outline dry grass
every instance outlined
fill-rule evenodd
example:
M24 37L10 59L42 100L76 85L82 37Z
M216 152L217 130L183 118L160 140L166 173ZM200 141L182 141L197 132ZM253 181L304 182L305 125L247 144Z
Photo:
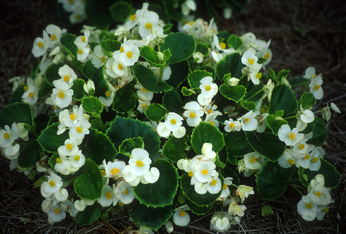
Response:
M343 114L334 114L328 125L328 136L324 146L326 153L325 158L335 166L342 175L340 186L332 191L332 196L335 202L322 222L317 221L307 222L302 219L297 212L296 205L300 198L294 191L288 190L283 197L274 201L265 201L256 195L249 199L247 205L248 209L239 226L233 228L228 233L346 233L346 227L346 146L346 127L345 122L346 116L346 46L345 42L346 28L346 5L339 1L324 1L320 0L304 1L284 1L278 0L258 1L252 0L247 9L240 15L234 16L230 21L222 21L218 24L220 30L226 30L238 35L248 32L253 32L259 39L272 40L271 47L273 54L273 59L270 65L276 72L284 68L291 70L290 77L302 76L307 67L314 66L318 73L323 73L323 87L325 94L323 100L317 102L316 109L324 107L327 103L335 102L339 107ZM120 233L136 228L128 220L127 214L111 211L108 221L101 219L89 226L80 226L68 219L58 224L52 225L48 224L46 215L42 212L40 206L42 199L39 189L33 187L32 182L16 171L9 172L9 161L0 157L1 178L0 183L0 232L5 233ZM7 82L9 78L16 76L28 76L33 62L31 51L32 44L35 38L42 35L42 30L50 23L57 24L55 14L55 3L41 0L31 1L17 1L2 2L0 18L1 25L0 46L0 110L7 106L12 89ZM193 222L187 227L177 229L175 233L210 233L209 225L210 215L204 217L192 217ZM261 217L261 209L266 203L274 209L274 216ZM162 227L158 233L165 233Z

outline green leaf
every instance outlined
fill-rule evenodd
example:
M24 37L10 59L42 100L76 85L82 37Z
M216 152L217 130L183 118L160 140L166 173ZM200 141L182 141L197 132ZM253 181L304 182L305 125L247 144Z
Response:
M15 103L9 105L3 109L0 113L0 126L2 129L6 125L8 125L11 129L13 123L21 123L28 124L31 128L34 124L34 120L32 110L28 103Z
M308 169L307 169L303 172L306 173L308 177L309 180L312 180L317 174L321 174L324 176L325 182L325 187L327 187L334 188L339 186L341 175L333 165L328 162L324 159L320 159L321 161L321 168L317 171L311 171Z
M196 43L194 38L190 35L188 35L184 33L179 32L177 33L173 33L164 38L164 42L160 46L162 51L169 49L172 55L167 61L168 64L172 64L180 62L187 59L188 58L195 52L196 47Z
M39 66L40 62L38 58L37 57L34 61L33 65L31 69L30 78L33 80L35 80L37 76L37 75L40 71Z
M87 206L84 211L78 212L77 216L72 218L74 221L81 225L88 225L92 223L98 219L101 215L102 209L99 205L95 204L91 206Z
M289 79L288 81L292 87L295 87L303 85L309 82L309 79L301 78L295 78L293 79Z
M137 199L143 204L154 207L162 207L173 204L173 200L178 188L178 178L179 178L177 170L171 163L163 159L159 159L151 164L151 167L156 167L160 171L160 175L158 180L152 184L145 184L141 183L134 187L133 186L133 191Z
M122 43L114 39L107 39L105 40L101 40L100 44L102 49L103 53L109 57L112 57L114 52L120 49Z
M142 137L145 145L145 150L148 151L150 158L152 158L158 153L160 146L160 142L158 134L147 124L138 120L127 118L117 116L109 128L106 133L109 138L114 144L117 149L121 145L123 141L129 138L138 137Z
M75 59L77 57L77 53L78 49L74 42L77 37L78 36L68 33L66 33L61 37L60 42L64 51L68 54L72 56Z
M94 82L95 88L95 96L97 97L101 97L99 96L105 97L105 94L109 89L107 82L104 78L104 77L103 73L104 69L103 67L100 67L96 72L92 80Z
M278 160L284 152L286 148L286 144L283 142L279 140L279 138L270 132L265 132L261 133L255 132L246 132L246 136L249 143L254 150L269 159L269 160L274 162Z
M197 43L196 52L200 52L204 55L202 56L207 56L209 52L208 45L203 43L199 43L201 42Z
M62 134L61 135L57 135L57 134L59 123L54 123L41 132L40 136L37 139L43 149L48 152L52 153L57 152L57 149L62 145L64 145L65 140L69 138L69 134L67 130Z
M277 75L277 80L280 81L283 79L286 79L289 74L290 70L286 70L284 69L280 71L279 71Z
M48 82L44 79L42 82L38 92L38 98L41 98L46 96L50 94L51 94L51 93L53 89L53 87L52 86L48 84Z
M74 91L73 96L74 99L78 101L81 101L84 95L86 95L86 91L85 93L84 88L85 81L82 79L75 79L73 82L72 90Z
M82 71L83 75L89 79L93 79L93 78L96 73L98 69L92 64L92 60L88 60L84 65Z
M137 99L133 94L132 86L129 82L129 84L127 84L121 88L117 90L117 91L115 94L113 104L113 110L114 110L121 113L130 111L131 110L135 107L137 103Z
M178 92L177 92L173 90L168 92L167 92L164 94L163 101L164 106L171 112L174 112L178 114L182 114L184 112L182 99L181 98Z
M277 80L276 75L273 69L270 68L268 72L268 74L269 78L273 80L275 83Z
M87 19L90 23L98 28L102 29L114 23L115 22L110 13L109 8L113 3L114 5L114 0L105 0L101 1L95 0L86 0L85 7L85 11Z
M191 178L187 173L186 173L181 176L181 186L182 190L188 199L194 203L199 206L208 206L214 203L220 195L222 188L219 193L215 194L212 194L208 192L205 194L199 194L195 191L194 187L195 186L190 184ZM223 178L219 176L221 180L221 181L223 185Z
M325 121L317 117L315 117L315 120L311 123L314 124L313 134L312 138L307 141L307 144L312 144L316 146L322 146L328 134L327 126L326 125Z
M170 66L172 73L170 77L166 82L168 84L176 88L178 88L180 84L182 84L188 76L189 68L188 64L186 60L183 61L178 63L172 64Z
M103 106L101 102L96 98L91 96L92 97L84 97L82 100L82 104L83 108L85 111L93 116L100 116L103 110Z
M242 44L243 44L242 40L237 36L233 34L227 39L227 42L228 48L232 48L237 51L238 50L242 48Z
M213 207L213 204L212 204L208 206L199 206L194 203L188 199L185 200L185 201L188 206L190 211L191 211L195 214L200 215L204 215L208 213Z
M22 102L22 96L24 93L25 92L24 87L28 86L26 85L28 84L22 84L18 85L18 86L15 91L14 90L9 101L9 104L12 104L18 102Z
M301 97L299 101L299 108L301 105L304 110L308 109L313 106L316 102L316 100L313 94L311 93L304 93Z
M105 133L105 129L106 130L104 125L103 124L102 120L98 119L93 119L89 122L91 123L91 128L92 128L100 132Z
M192 72L188 75L188 81L191 88L195 89L199 89L199 86L201 85L200 80L208 76L212 77L212 74L206 71L202 70L196 70Z
M122 1L117 1L119 2L115 2L112 6L109 7L110 14L112 18L116 21L121 22L125 22L126 18L129 16L133 9L132 10L132 5L126 2Z
M231 54L227 55L221 60L216 64L216 74L220 81L223 82L223 78L225 74L231 73L233 78L234 77L240 79L242 76L242 68L246 66L241 62L241 55L237 53L233 53L235 54Z
M234 185L239 186L240 184L240 179L237 172L230 167L228 166L226 166L226 167L222 169L221 174L222 174L224 178L230 177L233 178L231 186L229 186L229 188L232 195L233 193L233 192L237 190L237 187L233 186L232 185Z
M157 53L152 47L148 46L143 46L140 50L140 56L142 57L148 62L152 65L158 67L164 66L165 64L165 62L159 60Z
M185 87L184 85L181 90L181 93L185 96L190 96L194 94L194 91Z
M18 159L18 163L20 167L26 168L35 167L38 160L40 160L41 152L42 154L42 149L38 142L36 140L27 144L23 147L20 149L20 153Z
M163 33L165 34L169 34L171 31L172 26L173 28L173 24L167 24L163 26Z
M264 93L263 89L261 92L261 90L263 87L264 86L262 82L260 81L261 82L257 85L255 85L251 82L246 82L248 86L244 86L246 87L246 92L245 99L248 101L256 101L260 99L263 95ZM246 80L246 77L242 78Z
M267 116L266 121L268 127L272 130L273 134L275 134L277 137L278 131L282 125L287 124L289 123L281 117L277 117L271 114ZM277 111L276 113L278 113Z
M49 158L48 163L51 167L54 171L54 168L57 162L55 161L59 158L60 158L58 153L55 153Z
M140 137L135 137L133 138L127 139L123 141L119 148L119 152L122 154L127 156L130 157L131 153L134 148L144 148L144 142L142 138Z
M250 111L251 110L255 110L256 108L256 104L252 101L248 101L246 102L242 102L241 104L245 109Z
M237 132L231 132L225 135L225 146L227 150L228 157L234 156L236 157L243 156L248 153L252 151L252 149L246 138L245 132L241 131Z
M197 154L202 154L202 147L204 143L211 143L213 146L213 151L218 152L223 148L224 144L223 134L214 126L211 124L204 122L200 122L195 128L192 133L191 140L192 146L194 150Z
M85 172L85 173L81 175L75 180L74 184L74 188L77 195L81 198L87 200L94 200L100 198L102 194L103 186L103 180L100 169L96 163L90 159L86 159L84 166Z
M118 153L116 149L113 144L106 135L93 129L89 129L90 133L86 135L83 142L84 142L84 146L83 151L86 159L90 159L94 161L98 165L102 164L103 160L109 161L113 161L115 157Z
M143 226L150 228L154 230L158 230L161 226L167 222L172 215L175 209L175 205L171 205L163 207L148 207L136 201L134 201L133 207L131 211L129 213L135 222Z
M185 146L186 148L185 142L186 144L186 140L183 136L183 138L176 138L173 136L169 138L164 145L163 148L162 154L168 159L174 162L176 162L180 159L187 158L187 156L185 152Z
M226 98L230 100L232 100L236 102L237 103L244 97L246 93L246 89L245 87L241 85L233 86L228 86L230 85L223 83L219 88L221 94Z
M65 65L64 63L60 63L56 64L52 64L47 68L45 72L44 77L48 84L51 84L49 85L54 86L53 83L54 80L62 79L61 78L58 73L59 69Z
M275 199L281 196L286 190L290 179L294 172L294 167L287 168L282 168L279 164L268 161L256 175L256 180L258 192L260 196L266 199L271 200Z
M159 81L157 77L152 70L151 70L143 65L139 64L137 64L132 67L132 70L136 78L141 85L146 89L150 91L155 93L158 92L164 92L169 91L173 89L173 87L162 81Z
M154 121L161 121L165 116L166 112L166 108L163 106L157 103L152 103L144 112L144 113L149 120Z
M292 90L285 85L277 85L274 89L272 95L269 106L269 113L271 114L275 114L276 112L277 111L284 110L285 117L286 116L296 111L298 107L298 103Z

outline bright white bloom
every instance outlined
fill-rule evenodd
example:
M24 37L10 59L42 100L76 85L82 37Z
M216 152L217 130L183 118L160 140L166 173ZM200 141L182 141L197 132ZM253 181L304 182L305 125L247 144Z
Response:
M202 108L196 101L192 101L185 104L185 105L183 108L187 110L182 114L188 119L186 119L187 123L190 127L194 127L198 125L201 121L201 118L204 114L204 112Z
M247 50L243 55L241 61L243 64L249 67L258 65L257 62L258 61L258 57L254 54L257 52L253 49L251 48Z
M43 197L49 197L60 190L63 184L61 177L52 172L50 172L50 176L48 176L48 181L41 184L41 193Z
M124 169L126 165L125 162L115 159L114 162L109 161L106 165L105 159L103 162L105 173L105 175L103 176L110 177L119 178L121 176Z
M318 209L316 216L316 217L319 221L323 220L325 214L329 212L329 208L325 206L319 206Z
M25 141L27 141L29 138L28 133L29 133L27 129L25 128L25 124L23 123L17 123L16 126L17 124L18 133L18 137L24 140Z
M216 194L219 193L222 187L222 183L218 176L218 172L217 174L211 181L207 183L206 188L207 186L207 191L212 194Z
M296 128L295 128L291 130L288 124L285 124L281 126L278 132L278 136L280 140L286 143L286 145L291 146L293 146L299 142L301 141L304 136L304 134L298 133L298 129Z
M296 167L300 166L296 164L296 162L297 158L296 158L292 155L294 155L290 149L286 149L281 157L279 158L278 163L281 167L286 168L288 168L295 164L297 165L296 166Z
M47 52L47 50L50 45L50 40L48 35L46 31L43 31L43 38L36 38L33 44L32 53L35 57L39 57Z
M215 230L219 232L224 232L228 230L231 226L231 223L229 221L228 217L227 217L221 213L217 213L213 215L211 220L210 223L211 230Z
M120 55L120 61L126 66L132 66L138 61L139 55L139 50L137 46L133 43L128 43L124 45L120 51L123 50Z
M38 89L35 84L33 80L31 78L27 78L27 86L24 87L25 92L24 92L22 96L23 102L28 103L30 105L32 105L36 103L38 99Z
M136 148L132 150L129 162L129 164L131 167L131 171L134 175L138 176L142 176L148 172L149 171L150 163L152 162L150 158L149 157L149 153L145 150L140 148Z
M170 136L171 132L167 127L166 129L166 124L162 122L158 124L157 128L157 132L160 136L161 137L168 138Z
M63 220L66 216L66 212L65 211L61 205L55 205L50 208L48 212L48 220L50 223L59 222Z
M188 213L184 210L187 210L188 208L186 205L185 206L179 207L173 215L173 220L176 225L181 226L186 226L188 225L190 221L190 217Z
M83 85L83 88L86 93L90 93L95 92L95 85L93 81L92 80L88 80L86 84Z
M177 138L183 138L181 137L185 136L186 132L186 130L184 126L180 126L179 129L176 130L172 132L173 136Z
M314 195L310 194L306 195L308 196L303 196L302 199L297 205L298 212L305 220L310 221L314 220L316 217L317 212L318 208L316 204L313 203L313 199L311 197Z
M216 153L212 150L213 146L211 143L204 143L202 147L202 151L201 149L203 155L204 155L210 160L211 160L215 159L216 155Z
M90 30L89 29L85 29L87 30L84 30L84 34L83 36L79 36L75 39L74 44L76 44L78 46L77 44L80 43L82 44L83 42L84 46L87 46L90 34Z
M322 77L323 76L319 75L318 76L312 79L309 85L310 89L310 93L312 93L317 100L319 100L323 98L324 92L321 86L323 84Z
M77 79L77 76L73 69L72 69L67 65L65 64L63 67L59 68L59 69L58 73L61 78L61 80L66 82L69 86L70 87L72 87L73 83L74 80Z
M91 61L94 67L99 68L105 63L106 59L106 57L103 52L102 49L101 45L98 45L94 47L94 54L91 54Z
M257 129L258 125L258 123L255 117L258 115L254 112L250 111L244 115L237 120L240 120L242 124L242 130L245 131L252 131Z
M78 150L77 153L69 157L69 161L70 161L68 165L67 169L73 172L75 172L79 170L79 168L83 166L85 162L85 157L81 150Z
M52 48L60 42L60 39L63 33L64 34L66 31L66 29L61 30L58 26L51 24L46 27L46 31L50 36L50 43L49 47Z
M262 156L257 152L252 152L245 155L244 156L245 167L248 169L254 170L258 170L261 169L262 165L263 163L264 165L264 160L263 156Z
M60 158L59 156L56 160L56 163L54 167L54 170L64 175L67 175L71 173L71 171L66 168L69 166L70 162L66 157L66 156L61 154L61 155L59 154Z
M135 84L135 88L138 89L136 93L137 93L138 97L143 101L151 101L153 97L153 92L151 92L146 89L139 84Z
M189 15L190 11L190 10L195 11L196 11L197 6L195 1L193 0L185 0L182 4L181 6L182 14L185 16Z
M17 159L19 155L20 145L18 144L11 144L11 145L5 148L3 148L3 152L5 156L6 157L11 160Z
M311 196L310 196L312 203L316 204L317 205L327 205L331 203L332 201L330 193L328 189L321 185L317 184L310 190L309 194L313 195Z
M174 229L172 224L169 220L165 225L167 232L169 233L173 232Z
M209 105L211 103L212 99L213 98L209 98L205 97L202 93L198 95L197 100L200 105L205 106Z
M315 118L314 113L310 110L305 110L301 113L300 117L301 121L303 121L305 123L309 123L313 122Z
M200 52L195 52L193 55L194 61L195 59L197 63L202 63L204 59L204 57L202 53Z
M156 27L161 27L159 26L158 25L159 21L159 17L158 14L152 11L148 11L143 14L142 18L139 19L139 33L142 38L144 38L151 34L153 30L155 30Z
M212 179L216 174L217 173L215 169L216 167L214 163L210 161L202 161L197 165L196 166L194 175L197 180L201 183L203 183L210 182Z
M182 122L183 118L179 115L173 112L169 112L166 118L165 123L166 128L171 131L175 131L179 129L182 124Z
M227 132L238 131L242 128L242 124L241 122L237 120L235 122L231 117L230 119L225 121L224 124L224 130Z
M91 126L91 125L87 120L83 119L79 119L79 121L75 123L75 126L71 128L69 134L74 136L77 140L77 142L79 145L82 141L85 135L89 134L89 129Z
M204 97L208 98L212 98L218 91L218 86L214 83L213 82L213 78L209 76L207 76L200 80L201 85L198 87L201 89L201 93Z
M107 185L106 184L103 188L103 190L101 198L97 199L98 203L102 205L103 207L107 207L111 205L112 203L114 207L116 205L118 200L117 199L113 190L111 186Z
M304 74L303 78L312 80L314 78L317 76L315 72L315 68L313 67L308 67L305 71L305 76Z
M250 194L254 194L254 191L252 187L244 185L239 185L236 191L236 194L240 197L242 202L244 202L245 198L247 198Z
M65 188L61 188L59 191L54 194L55 198L59 201L63 202L64 201L68 198L68 192Z
M128 184L128 183L123 180L115 187L115 184L113 184L113 188L117 197L119 200L121 202L125 204L130 204L133 200L135 197L132 186Z
M266 118L267 118L269 114L267 113L262 113L264 114L257 116L260 118L261 118L258 122L257 132L261 133L264 132L265 132L267 126L266 122Z
M5 148L11 145L14 141L14 140L18 139L18 129L16 123L13 123L11 128L7 125L4 126L5 129L0 130L0 146L1 148Z
M154 183L158 180L160 175L160 171L157 168L153 167L148 171L147 170L146 174L144 174L144 179L149 183Z
M244 205L238 205L238 201L236 200L239 200L235 198L231 198L230 201L229 210L228 208L228 213L232 214L234 216L240 216L240 217L244 216L244 211L246 210L246 206Z
M77 60L82 62L85 61L88 56L90 52L90 48L88 47L86 43L80 42L76 42L78 43L75 43L77 47L78 51L77 52Z
M132 166L131 165L127 165L123 170L123 177L127 183L128 183L132 186L137 186L139 184L140 180L140 176L137 176L132 173L132 168L131 170Z
M85 201L86 200L80 199L82 200L76 200L74 203L75 208L79 211L84 211L84 209L85 209L87 205Z
M58 149L59 155L71 156L76 154L78 150L77 142L76 138L70 135L70 138L65 140L64 145L60 146Z
M53 101L58 107L63 108L67 107L71 102L72 100L72 96L74 92L69 86L66 82L59 80L54 80L53 83L55 87L53 90L51 97Z

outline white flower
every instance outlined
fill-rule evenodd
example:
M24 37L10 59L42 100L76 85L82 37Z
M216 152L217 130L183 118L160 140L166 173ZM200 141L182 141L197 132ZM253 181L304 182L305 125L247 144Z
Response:
M48 35L46 31L43 31L43 38L36 38L33 44L32 53L35 57L38 57L45 54L47 50L50 45L50 40Z
M173 112L169 112L166 118L165 123L167 129L171 131L175 131L179 129L182 124L182 122L183 118L179 115Z
M158 26L159 21L159 17L157 13L150 11L146 11L139 20L139 33L142 38L144 38L151 34L154 29Z
M213 82L213 78L209 76L207 76L200 80L201 85L199 87L201 90L201 94L206 98L212 98L218 91L218 86L214 83Z
M172 224L169 220L165 225L167 232L169 233L173 232L174 229Z
M309 123L313 122L315 118L314 113L310 110L305 110L301 113L300 117L301 121L303 121L305 123Z
M321 86L323 84L322 77L323 76L319 75L318 76L312 79L309 85L310 89L310 93L312 93L317 100L322 99L324 92Z
M19 155L20 145L18 144L11 144L11 145L5 148L3 148L3 152L6 157L11 160L17 159Z
M130 161L129 159L129 164L131 167L131 171L134 175L138 176L142 176L148 172L150 166L151 160L149 157L149 153L145 150L140 148L134 148L131 152Z
M128 183L132 186L137 186L139 184L140 180L140 176L137 176L132 173L132 166L130 165L128 165L124 167L123 172L123 177L127 183Z
M73 172L75 172L79 170L79 168L83 166L85 162L85 157L81 150L78 150L76 154L75 155L71 155L69 158L70 163L68 165L67 169Z
M337 113L341 113L340 109L338 108L336 104L332 103L331 102L331 106L332 110L336 112Z
M24 92L22 96L23 102L28 103L30 105L32 105L36 103L38 99L38 89L35 84L33 80L31 78L27 78L27 86L24 87L25 92Z
M61 156L56 159L56 163L54 167L54 170L64 175L67 175L71 173L71 171L67 169L67 167L70 162L66 157L67 156L63 155L58 154Z
M183 138L181 137L185 136L186 132L186 130L184 126L180 126L179 129L176 130L172 132L173 136L177 138Z
M221 232L224 232L228 230L231 226L231 225L228 218L222 215L218 214L214 214L210 222L211 229L214 230Z
M50 208L48 212L48 219L50 223L59 222L63 220L66 216L66 212L65 211L61 205L55 205Z
M41 193L43 197L50 197L52 193L53 194L59 191L63 184L61 177L52 172L51 172L47 182L42 183L41 188Z
M195 1L193 0L185 0L182 4L181 6L182 14L185 16L189 15L190 11L190 10L195 11L196 11L197 6Z
M222 183L220 179L218 177L218 173L212 180L208 182L206 188L207 186L207 191L212 194L216 194L220 191L222 187Z
M230 119L225 121L224 124L224 129L226 132L239 131L242 127L242 125L240 121L234 121L231 117Z
M90 52L90 48L88 47L86 43L81 42L77 42L77 44L75 41L75 43L77 47L78 51L77 49L77 60L82 62L85 61L88 56Z
M317 184L310 190L309 194L313 195L311 196L310 197L312 202L317 205L327 205L331 203L332 201L330 193L328 189L321 185Z
M244 185L239 185L236 191L236 194L240 197L242 202L244 202L245 198L247 198L250 194L254 194L254 191L252 187Z
M24 140L25 141L27 141L29 138L28 133L29 133L27 129L25 128L25 124L23 123L17 123L16 126L17 124L18 133L18 137Z
M111 205L112 203L114 207L116 205L118 200L117 199L113 190L111 186L107 185L106 184L103 188L103 190L101 198L97 199L98 203L102 205L103 207L107 207Z
M86 93L91 93L93 90L95 93L95 85L93 81L92 80L88 80L86 84L83 85L83 88Z
M308 67L305 71L305 76L304 74L303 78L312 80L314 78L317 76L315 72L315 68L313 67Z
M120 53L120 61L126 66L132 66L138 61L139 55L139 50L137 46L133 43L128 43L121 47L123 51L123 52Z
M77 75L75 74L74 70L69 67L69 66L65 64L63 67L59 68L58 73L61 78L61 80L66 82L69 86L70 87L72 87L73 83L74 80L77 79Z
M67 107L71 102L72 100L72 96L74 92L69 86L67 83L60 80L54 80L53 83L55 87L53 90L51 97L53 101L58 107L63 108Z
M75 39L74 44L78 45L76 44L78 43L82 43L86 46L87 46L90 34L90 30L89 29L85 29L87 30L84 30L84 34L83 36L79 36Z
M255 170L257 170L261 169L262 165L263 162L264 164L264 160L258 152L252 152L245 155L244 156L245 167L248 169ZM262 162L259 161L261 160Z
M138 101L138 105L137 109L140 113L144 113L144 112L151 104L151 102L149 101L142 101L140 98Z
M202 63L204 59L204 57L202 53L200 52L195 52L193 55L194 61L195 59L197 63Z
M188 213L185 210L189 209L186 207L188 206L185 206L177 208L177 210L173 215L173 220L176 225L181 226L186 226L188 225L190 221L190 217Z
M68 197L68 192L65 188L61 188L59 191L54 194L55 198L59 201L61 201L61 202L66 200Z
M202 161L197 165L196 166L194 174L195 177L199 182L204 183L211 181L212 179L216 174L217 173L215 169L216 167L214 163L210 161Z
M51 24L46 27L46 31L50 36L50 43L49 47L52 48L61 41L60 40L60 39L63 33L67 32L66 31L65 29L61 30L58 26Z
M135 197L132 186L128 184L128 183L123 180L115 187L115 184L113 184L113 188L117 197L119 200L121 202L125 204L130 204L133 200Z
M197 100L200 105L205 106L209 105L211 103L212 99L213 98L209 98L205 97L202 93L198 95Z
M256 51L254 49L250 48L243 54L243 55L241 59L241 62L245 65L249 67L259 65L257 64L258 58L257 56L255 56Z
M75 126L71 128L69 134L74 136L77 139L77 143L80 144L83 139L85 135L89 134L89 129L91 126L91 125L87 120L83 119L79 119L79 121L75 123Z
M58 148L58 151L60 155L71 156L76 154L78 150L77 142L76 138L70 135L70 138L65 140L63 145Z
M104 167L105 171L105 175L106 177L110 177L119 178L121 176L124 169L126 165L125 162L121 161L120 161L116 159L114 162L109 161L106 165L105 159L103 162Z
M85 207L86 209L86 204L85 200L81 199L82 200L76 200L74 203L75 208L79 211L84 211Z
M257 129L258 125L258 123L255 117L256 117L257 114L254 112L250 111L244 115L237 120L240 120L242 124L242 127L243 131L252 131Z
M1 130L0 131L0 147L5 148L11 145L18 137L18 129L16 123L13 123L11 128L7 125L4 126L5 129Z
M185 105L183 108L187 110L182 114L188 119L186 119L187 123L190 127L194 127L198 125L201 121L201 118L204 114L202 107L195 101L193 101L185 104Z
M144 174L144 179L149 183L154 183L158 180L160 175L160 171L155 167L152 167L151 169L146 172L146 174Z
M313 203L312 200L311 196L314 196L311 194L306 195L308 196L303 196L302 199L297 205L298 212L305 220L310 221L314 220L316 217L317 212L318 208L317 208L316 204Z
M296 128L292 129L292 132L288 124L285 124L281 126L278 132L278 136L281 141L285 142L287 146L293 146L299 142L301 141L304 136L304 134L302 134L298 133L298 129Z
M160 136L161 137L168 138L170 136L171 132L167 127L166 129L166 124L162 122L158 124L157 128L157 132Z
M210 143L204 143L202 147L202 151L201 149L202 154L206 156L209 160L211 160L215 159L216 155L216 154L212 149L213 145Z
M296 163L296 159L297 160L293 155L292 151L290 149L286 149L279 159L278 162L279 165L284 168L288 168L295 164L296 164L297 167L299 166Z
M316 216L319 221L321 221L324 217L325 214L329 212L329 208L325 206L319 206L318 209Z

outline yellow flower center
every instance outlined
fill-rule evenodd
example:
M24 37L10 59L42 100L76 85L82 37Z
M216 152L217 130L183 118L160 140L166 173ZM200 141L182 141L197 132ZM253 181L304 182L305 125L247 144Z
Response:
M25 86L24 89L24 91L28 90L28 86Z
M66 149L71 150L72 148L73 147L71 143L69 143L66 145Z
M191 26L195 23L192 21L188 24Z
M60 213L60 209L59 208L55 208L54 211L57 215L58 214Z
M56 35L51 35L51 39L52 41L56 40Z
M202 169L201 172L203 175L207 175L208 173L208 169Z
M186 212L184 211L182 211L178 214L182 217L184 217L186 214Z
M138 167L142 167L144 164L142 161L138 160L137 159L136 164Z
M105 59L102 55L101 59L104 63L105 61Z
M132 52L130 51L129 50L126 54L126 55L128 58L132 58Z
M311 209L313 207L311 203L306 203L305 206L307 209Z
M234 128L235 124L234 123L230 123L229 126L231 129L232 131Z
M106 91L105 94L106 97L110 97L111 95L112 94L108 91Z
M208 111L209 114L213 113L213 111L214 110L210 109Z
M123 53L124 51L124 47L122 45L120 48L120 53Z
M300 150L302 150L306 147L305 146L304 144L300 144L299 147Z
M147 22L145 25L146 28L148 29L152 29L152 23Z
M107 199L111 199L112 198L112 194L108 191L107 190L106 194L105 194Z
M177 123L175 119L171 119L170 121L172 125L175 125Z
M101 175L104 176L105 176L106 172L105 174L105 170L99 170L101 171Z
M118 65L118 69L121 70L123 70L123 66L119 63Z
M51 187L55 186L55 182L51 180L50 180L49 184Z
M225 183L223 186L223 190L226 190L228 187Z
M312 160L313 164L314 163L318 162L318 157L314 157Z
M136 15L134 14L133 13L130 17L130 20L133 21L136 19Z
M253 65L255 61L253 58L249 58L248 61L250 64L251 65Z
M295 161L291 159L290 158L287 162L291 165L294 165L295 163Z
M322 192L316 191L315 194L316 196L321 197L322 194L320 193Z
M127 195L128 194L128 190L126 188L123 192L124 195Z
M120 169L119 168L115 168L113 167L110 172L111 172L112 175L115 175L119 173L120 171Z
M317 74L314 74L313 78L317 77Z
M83 50L78 50L78 53L81 54L83 53Z
M76 116L75 115L73 112L70 116L70 119L73 120L74 120Z
M295 139L295 134L292 132L288 134L288 135L291 140Z
M82 133L83 129L82 128L78 126L77 128L76 126L76 130L78 133Z
M77 20L80 20L81 16L78 14L77 14L73 17Z
M323 213L328 213L329 212L329 208L324 208L323 211Z
M144 88L140 89L145 93L147 93L147 90Z
M73 159L78 162L80 159L80 155L78 155Z
M223 42L221 42L220 45L221 48L224 49L226 48L226 44Z
M188 176L191 177L193 176L193 172L191 170L189 173L188 171Z
M214 121L210 121L210 124L214 125Z
M142 110L143 109L147 108L147 105L146 104L142 104L141 108L142 106Z
M31 98L35 97L33 96L35 95L31 92L27 95Z
M70 78L69 79L69 75L65 75L63 78L65 82L69 82Z
M257 79L260 79L262 77L262 73L259 72L256 76Z
M247 123L249 123L250 122L250 118L245 118L244 122Z
M85 42L85 36L82 36L81 39L82 42Z
M310 159L309 158L309 154L306 154L304 158L306 160Z
M270 56L269 52L267 51L264 57L266 59L268 59Z
M58 164L62 163L62 160L59 158L57 158L56 161Z
M213 181L212 179L211 185L214 186L217 184L217 180L215 178Z
M253 156L250 160L250 163L252 163L256 162L256 158L254 157Z
M196 116L197 115L193 112L190 112L189 117L191 118L195 118Z
M43 47L43 43L42 42L38 42L38 47L41 48Z
M205 85L205 89L206 91L210 91L211 90L211 86L210 85L207 85L206 87Z
M315 85L315 87L314 87L316 91L320 88L320 85Z
M62 99L62 97L63 99L65 95L64 92L60 91L58 94L58 97Z

